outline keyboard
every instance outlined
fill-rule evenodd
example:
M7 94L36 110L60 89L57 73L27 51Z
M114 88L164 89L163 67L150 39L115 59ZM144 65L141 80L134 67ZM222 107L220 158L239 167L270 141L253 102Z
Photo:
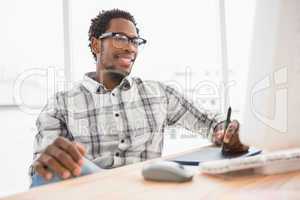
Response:
M267 166L272 166L281 165L285 163L290 163L294 161L299 163L300 159L300 148L295 149L285 150L276 151L249 157L236 158L230 159L226 159L215 161L210 161L202 163L199 164L200 172L207 174L219 174L236 171Z

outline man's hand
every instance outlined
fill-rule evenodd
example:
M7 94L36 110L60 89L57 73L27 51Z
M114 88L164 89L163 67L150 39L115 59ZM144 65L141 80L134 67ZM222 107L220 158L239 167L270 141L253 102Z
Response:
M228 126L227 130L225 132L224 129L224 124L217 125L219 126L214 130L213 137L213 142L217 145L219 146L222 145L222 152L225 153L239 153L246 152L249 148L248 146L244 145L240 142L239 135L239 124L237 120L233 120Z
M49 145L36 161L33 163L33 167L38 175L42 176L46 181L50 180L53 176L52 172L57 173L60 177L64 179L68 178L72 175L79 176L81 172L81 166L83 163L83 157L85 154L85 148L81 144L72 142L65 138L59 137L50 145Z

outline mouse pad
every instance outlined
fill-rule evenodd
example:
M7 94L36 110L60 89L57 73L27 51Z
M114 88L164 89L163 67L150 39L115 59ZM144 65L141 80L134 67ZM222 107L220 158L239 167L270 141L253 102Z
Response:
M221 151L221 147L211 146L212 147L207 147L203 148L198 151L179 156L170 160L184 165L199 165L199 163L207 161L217 160L233 158L242 157L247 157L256 155L262 152L261 151L261 150L251 147L249 148L248 152L243 153L241 154L227 155L223 155Z

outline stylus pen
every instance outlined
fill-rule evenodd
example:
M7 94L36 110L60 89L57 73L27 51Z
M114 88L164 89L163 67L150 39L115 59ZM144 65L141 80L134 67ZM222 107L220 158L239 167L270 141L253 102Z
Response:
M225 122L224 132L224 136L225 138L225 134L231 120L230 121L231 115L231 107L229 107L227 113L226 121ZM225 154L227 149L226 148L225 146L227 145L225 144L224 143L223 141L222 146L222 153Z
M227 116L225 124L225 128L224 131L226 132L227 129L231 120L230 117L231 119L231 107L229 107L227 112Z

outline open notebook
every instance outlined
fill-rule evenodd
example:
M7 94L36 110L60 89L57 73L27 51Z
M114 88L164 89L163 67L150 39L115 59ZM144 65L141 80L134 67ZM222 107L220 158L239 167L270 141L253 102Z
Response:
M199 165L199 163L207 161L217 160L233 158L242 157L247 157L256 155L262 152L261 151L261 150L250 147L248 151L248 152L242 154L228 155L223 155L220 147L212 146L210 147L205 147L201 149L198 151L179 156L175 158L174 158L170 160L185 165L195 165L195 166Z

